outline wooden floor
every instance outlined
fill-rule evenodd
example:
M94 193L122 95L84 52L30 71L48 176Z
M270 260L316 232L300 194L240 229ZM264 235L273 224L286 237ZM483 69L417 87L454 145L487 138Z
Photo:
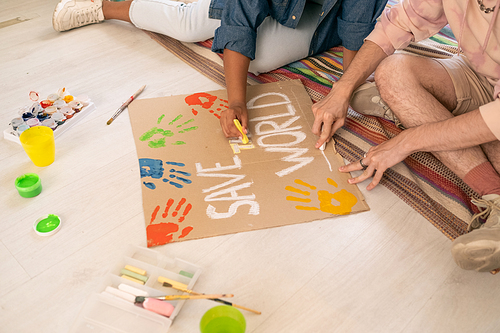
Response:
M2 0L0 23L0 122L5 129L19 108L29 102L28 94L32 89L45 96L63 87L75 94L88 94L98 108L80 123L56 140L56 161L47 168L35 167L18 144L0 139L0 260L0 332L67 332L76 318L86 299L100 284L108 269L118 261L129 244L145 246L146 242L138 162L127 111L108 127L106 122L120 103L143 84L148 84L140 99L222 89L218 85L196 72L131 25L112 21L63 33L54 32L51 23L51 16L57 0ZM203 271L196 285L196 290L235 293L234 302L262 311L261 316L245 312L248 332L268 333L343 332L500 332L500 276L460 270L454 263L450 253L451 242L426 220L384 187L367 192L363 183L360 188L372 210L365 213L295 225L165 245L153 248L163 254L199 264ZM201 300L187 302L168 332L197 333L201 316L216 303ZM16 176L33 171L41 177L43 186L42 194L32 199L20 198L14 186ZM63 220L62 229L54 236L38 237L31 228L37 218L48 213L58 214Z

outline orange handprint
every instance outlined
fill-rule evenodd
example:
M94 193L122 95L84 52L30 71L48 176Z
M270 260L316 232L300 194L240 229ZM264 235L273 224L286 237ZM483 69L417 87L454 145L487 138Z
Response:
M344 189L334 193L331 193L325 190L320 190L317 192L319 203L319 207L309 206L295 206L296 209L301 210L321 210L321 211L333 214L344 215L348 214L352 211L352 207L357 203L357 198L351 193ZM312 194L308 191L303 190L290 186L286 186L285 190L306 196ZM293 196L287 196L285 200L308 203L312 201L310 198L301 198ZM295 183L308 188L311 190L316 190L316 187L296 178ZM327 182L334 187L339 187L332 179L328 178L327 177ZM340 205L332 205L332 199L339 201Z
M192 208L192 204L188 203L183 210L181 215L177 218L177 222L162 222L154 224L152 223L155 221L160 210L160 205L156 206L151 216L150 224L146 228L148 244L149 247L166 244L173 241L174 236L179 230L179 223L183 222L186 216ZM173 207L174 201L171 197L167 202L165 209L161 216L165 219L169 216L169 210ZM186 202L186 198L182 198L177 205L171 215L173 217L177 217L182 207ZM177 236L177 239L181 239L185 237L193 230L193 226L187 226L182 229L181 234Z

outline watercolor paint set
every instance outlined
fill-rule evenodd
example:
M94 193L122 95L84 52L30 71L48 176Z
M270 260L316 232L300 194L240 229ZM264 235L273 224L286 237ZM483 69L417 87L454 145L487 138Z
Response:
M54 138L56 138L79 122L90 113L95 110L95 104L85 95L74 96L68 93L64 87L56 93L48 95L46 99L39 101L39 93L31 91L29 95L32 104L21 107L13 117L8 127L4 131L4 139L20 144L19 136L26 129L37 126L45 126L51 128L54 132Z
M87 300L80 312L72 327L71 332L143 332L154 333L167 331L187 300L169 300L167 305L172 309L167 316L148 310L140 304L134 304L137 296L154 297L169 295L183 295L183 292L172 288L164 287L163 280L175 281L191 290L201 273L201 267L177 258L171 258L160 254L156 251L141 247L130 245L123 256L110 270L105 276L101 285Z

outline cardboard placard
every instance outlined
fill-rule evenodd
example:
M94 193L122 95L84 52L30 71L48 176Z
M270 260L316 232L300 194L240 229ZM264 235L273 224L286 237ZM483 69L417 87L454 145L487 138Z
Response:
M227 90L197 93L189 95L137 100L128 106L140 167L146 229L149 247L165 244L170 242L214 236L298 223L370 210L356 185L346 183L350 176L336 171L344 160L332 149L332 144L328 144L324 152L314 148L316 138L310 130L314 119L311 110L312 103L302 84L298 80L250 86L247 91L249 117L250 143L245 145L238 139L228 139L224 137L219 122L221 112L227 108Z

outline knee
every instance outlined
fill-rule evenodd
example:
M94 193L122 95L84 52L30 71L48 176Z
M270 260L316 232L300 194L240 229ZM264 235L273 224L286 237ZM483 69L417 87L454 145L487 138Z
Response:
M390 98L390 96L394 95L397 91L401 91L400 83L403 81L408 80L412 74L412 65L408 55L394 54L383 60L376 69L374 78L378 88L382 97Z

